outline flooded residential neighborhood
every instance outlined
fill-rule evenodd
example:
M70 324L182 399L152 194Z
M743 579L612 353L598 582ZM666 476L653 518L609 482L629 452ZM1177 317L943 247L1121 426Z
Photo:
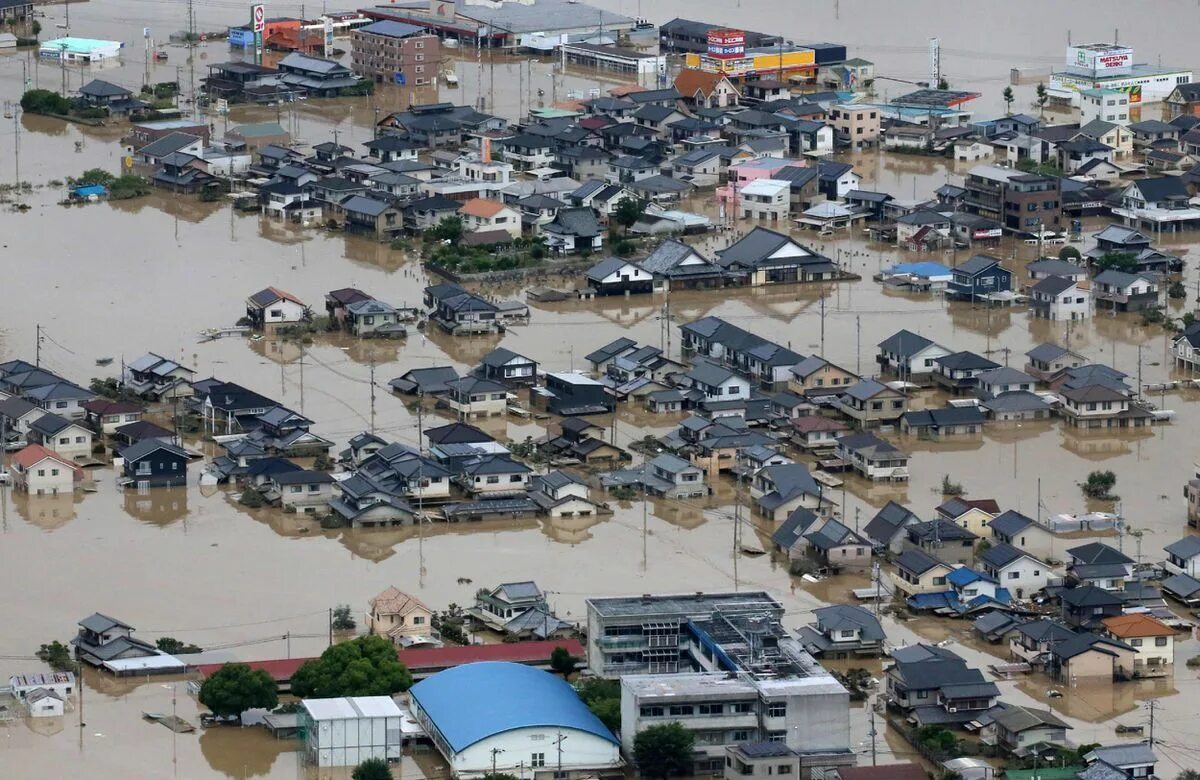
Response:
M1200 426L1200 89L1193 84L1195 3L1164 2L1139 15L1111 3L970 9L926 0L893 8L849 0L814 4L524 0L325 5L119 0L40 4L0 1L0 266L0 565L13 592L0 613L0 777L602 779L795 775L801 780L1191 778L1200 767L1192 694L1200 685L1200 453L1192 438Z

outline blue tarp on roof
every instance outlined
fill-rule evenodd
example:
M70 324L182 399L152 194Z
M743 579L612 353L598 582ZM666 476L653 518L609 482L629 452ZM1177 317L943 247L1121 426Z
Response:
M929 261L918 262L899 264L888 269L888 272L894 274L909 274L921 277L944 276L951 275L953 270L939 263Z
M107 194L107 190L103 185L95 184L90 185L85 185L74 188L72 194L78 197L103 196Z

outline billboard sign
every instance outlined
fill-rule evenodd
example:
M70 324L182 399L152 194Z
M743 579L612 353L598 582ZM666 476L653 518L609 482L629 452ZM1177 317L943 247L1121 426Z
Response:
M329 58L333 55L334 43L334 28L332 19L327 16L324 20L323 38L324 42L324 57Z
M973 231L972 235L972 239L975 240L994 239L1002 237L1002 229L998 228L991 229L982 229Z
M252 6L252 28L255 33L260 34L265 30L265 6L260 4Z
M1097 76L1110 75L1118 75L1129 72L1132 67L1132 49L1128 47L1102 44L1085 44L1068 48L1067 65L1088 70Z

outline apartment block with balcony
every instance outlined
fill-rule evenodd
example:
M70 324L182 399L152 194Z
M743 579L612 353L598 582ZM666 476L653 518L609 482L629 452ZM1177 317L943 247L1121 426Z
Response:
M354 30L351 35L352 54L351 69L356 75L371 79L377 83L392 82L414 86L436 84L440 59L440 39L417 26L389 20L382 20Z
M979 165L969 170L964 185L967 191L962 202L966 210L1000 222L1005 230L1012 232L1031 233L1041 230L1055 230L1062 225L1061 185L1056 177L1025 173L1018 170L987 165Z

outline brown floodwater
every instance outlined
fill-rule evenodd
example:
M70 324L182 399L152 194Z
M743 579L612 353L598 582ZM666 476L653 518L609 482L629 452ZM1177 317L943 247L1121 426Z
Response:
M385 381L414 366L449 364L463 371L499 344L538 359L546 370L582 369L584 355L621 334L678 353L678 325L709 314L868 374L876 344L901 326L1020 367L1025 350L1044 340L1069 340L1072 348L1138 376L1151 383L1173 378L1167 335L1128 316L1101 316L1075 326L1031 320L1023 307L997 310L884 291L870 279L880 267L923 257L852 236L808 241L864 278L840 285L672 294L667 333L662 298L651 297L535 304L531 322L498 337L455 338L434 331L391 344L324 335L305 347L275 339L198 341L199 330L235 322L249 293L276 284L319 309L326 290L354 285L396 305L417 305L428 278L414 257L368 240L317 230L301 230L184 197L157 195L136 201L64 208L56 181L90 167L119 165L121 128L89 128L20 115L20 175L37 187L22 198L30 210L0 212L1 359L34 357L36 326L43 327L42 364L78 382L115 373L117 364L151 350L271 396L317 420L314 430L340 445L365 427L409 444L418 441L415 406L388 393ZM71 637L75 621L97 609L130 622L144 639L170 635L244 659L318 653L324 646L326 609L341 602L363 611L367 599L390 584L415 593L435 608L470 602L476 588L505 580L535 578L565 618L581 622L588 595L766 587L786 604L788 626L799 627L824 603L846 601L864 579L847 575L811 583L792 577L778 560L735 553L735 487L725 481L708 501L613 502L610 516L327 532L302 517L239 507L223 490L190 486L138 495L117 490L110 468L93 469L96 493L35 498L0 491L0 569L14 594L0 606L0 675L40 668L29 656L43 642ZM1121 511L1139 531L1146 561L1184 531L1181 485L1190 476L1200 393L1188 389L1154 399L1178 414L1171 424L1139 431L1083 432L1044 422L990 426L975 439L938 443L895 437L913 455L911 484L878 486L851 477L835 494L849 523L863 524L889 499L930 516L944 474L981 496L1036 517L1039 480L1044 514L1093 510L1076 486L1095 467L1116 472ZM274 741L256 728L178 735L140 719L142 710L176 711L195 723L197 703L170 680L116 680L88 674L83 729L77 710L60 719L0 726L0 777L53 778L88 770L95 777L298 777L295 743ZM1191 64L1187 24L1163 26L1101 4L1084 24L1064 9L1038 4L1039 25L1028 26L1025 1L961 17L944 2L906 5L904 20L928 15L946 27L896 39L896 14L853 2L816 3L788 34L798 39L841 40L897 78L923 77L925 35L942 36L944 68L954 85L988 91L980 104L995 106L1009 66L1057 63L1068 27L1077 40L1108 37L1112 18L1143 56ZM541 99L613 86L612 76L573 69L553 77L550 61L526 61L465 50L446 56L463 81L460 89L383 90L373 98L299 103L286 109L235 109L229 123L278 119L302 141L366 142L376 113L427 100L474 101L479 91L495 97L495 111L510 117ZM1038 678L1000 682L1005 700L1049 706L1072 722L1074 742L1114 741L1113 724L1146 722L1145 700L1157 700L1165 754L1183 762L1198 737L1187 702L1200 680L1182 661L1200 651L1191 639L1179 643L1174 680L1065 689ZM142 25L158 36L183 25L178 4L101 0L71 8L75 34L121 38L138 55ZM871 188L920 197L970 166L870 153L849 157ZM980 666L1003 659L1003 649L974 641L965 621L885 619L890 639L897 644L946 640ZM778 30L777 5L743 0L740 5L661 3L643 10L658 22L678 14ZM614 429L619 445L664 432L678 419L624 409L595 422ZM22 60L38 85L57 87L62 71L17 53L0 55L0 90L8 100L19 96ZM95 75L136 88L145 76L140 55L121 63L68 74L73 86ZM553 421L486 420L488 432L513 440L542 436ZM151 65L150 80L189 79L185 49L169 45L170 62ZM0 128L0 183L13 181L15 129ZM201 30L236 20L240 8L199 3ZM886 729L878 743L880 761L910 758L912 749ZM196 78L228 54L214 41L197 49ZM766 544L774 526L745 510L742 530ZM405 764L404 776L436 776L443 771L427 754ZM869 755L866 711L853 710L854 749ZM993 251L1021 266L1035 249L1006 242ZM708 253L750 227L697 242ZM1194 251L1192 235L1161 242L1178 252ZM1195 4L1167 3L1181 19L1195 17ZM487 288L495 296L521 296L522 285ZM603 1L607 8L635 14L632 0ZM700 196L688 206L715 215L712 201ZM43 26L49 30L64 9L50 5ZM1200 277L1193 263L1185 276L1190 290ZM426 427L447 418L427 409ZM109 356L115 365L98 369L94 359ZM942 401L930 392L917 405Z

